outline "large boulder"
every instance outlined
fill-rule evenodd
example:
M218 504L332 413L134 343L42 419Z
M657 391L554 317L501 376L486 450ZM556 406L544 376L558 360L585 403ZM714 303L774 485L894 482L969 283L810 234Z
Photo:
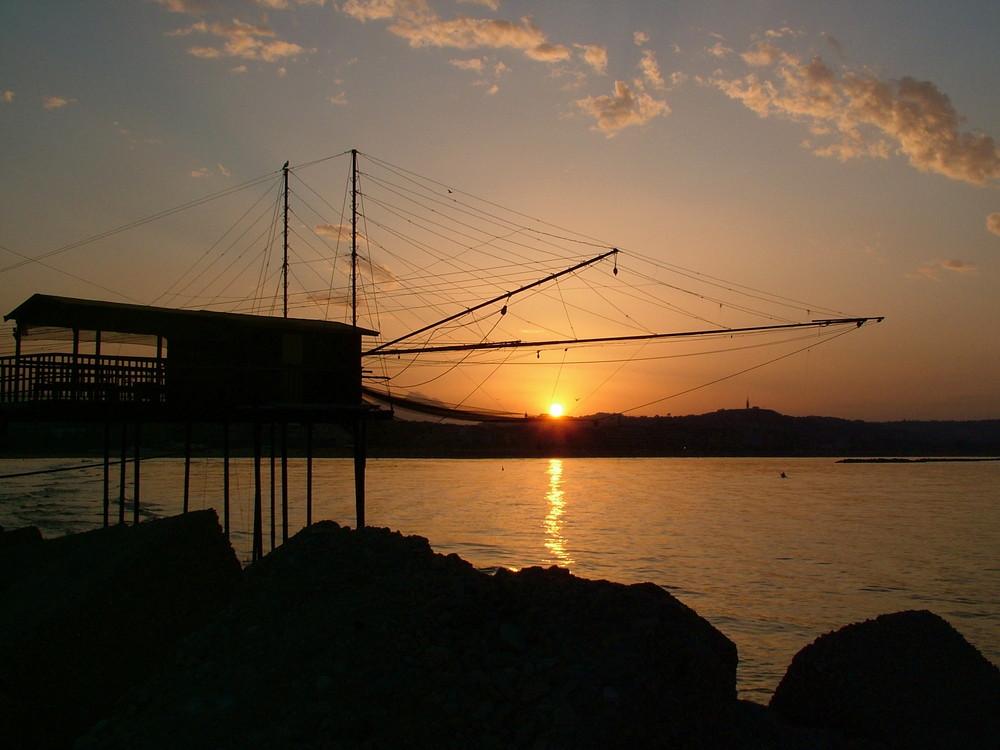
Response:
M696 748L728 746L735 707L736 650L732 642L659 587L583 580L556 568L484 574L456 556L435 554L424 539L372 528L353 531L325 521L303 531L246 571L247 585L240 597L205 629L187 640L164 671L120 702L114 714L79 741L81 747L132 748L539 748Z
M0 748L67 748L83 732L108 713L122 692L145 681L185 635L203 626L210 615L222 608L240 583L241 565L221 531L215 511L207 510L130 527L123 526L0 548Z
M851 737L876 741L887 747L911 750L949 748L994 750L1000 746L1000 671L941 617L927 611L905 611L850 625L821 637L797 654L769 703L790 725L839 730Z

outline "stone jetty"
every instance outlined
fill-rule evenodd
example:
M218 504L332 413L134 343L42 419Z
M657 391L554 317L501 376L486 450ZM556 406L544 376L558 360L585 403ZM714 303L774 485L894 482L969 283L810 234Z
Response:
M825 635L797 655L769 707L736 700L737 647L723 634L659 586L586 580L556 568L485 574L456 556L435 554L425 539L374 528L352 530L327 521L315 524L243 571L210 510L184 516L49 540L22 533L22 543L0 546L0 746L86 750L130 748L474 749L705 748L762 749L963 747L1000 747L995 708L1000 707L1000 672L937 615L901 612Z

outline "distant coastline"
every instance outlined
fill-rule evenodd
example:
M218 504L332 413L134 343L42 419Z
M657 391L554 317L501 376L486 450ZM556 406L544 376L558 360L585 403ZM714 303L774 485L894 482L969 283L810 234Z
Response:
M1000 461L1000 457L931 457L913 458L891 457L881 457L877 458L847 458L838 460L837 463L917 463L940 462L971 462Z
M653 417L630 417L618 414L599 414L575 418L544 418L508 423L455 424L397 419L373 423L368 430L367 446L369 458L507 458L643 457L825 457L872 462L904 460L995 460L1000 457L1000 420L868 422L816 416L797 417L759 408L722 410L700 415ZM0 455L7 457L76 457L101 456L106 429L103 424L18 424L0 424ZM183 425L149 424L142 427L143 455L183 455ZM335 426L316 425L312 449L316 457L347 457L353 455L351 432ZM218 425L196 425L194 431L194 456L218 456L222 454L222 431ZM230 437L231 455L252 456L252 426L233 425ZM289 426L289 456L304 456L305 431L297 425ZM109 431L112 457L120 451L120 426L112 424ZM270 431L265 426L265 445Z

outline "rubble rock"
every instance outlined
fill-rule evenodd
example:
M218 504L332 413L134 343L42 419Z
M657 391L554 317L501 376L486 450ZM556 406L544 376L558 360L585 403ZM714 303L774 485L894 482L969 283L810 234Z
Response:
M796 655L770 701L770 707L793 726L838 729L849 737L881 742L885 747L912 750L937 748L990 749L1000 748L1000 671L943 619L929 611L904 611L849 625L819 638Z
M241 568L234 552L222 533L214 511L208 510L128 527L121 526L0 549L0 747L64 748L111 710L115 700L127 689L144 682L184 636L204 625L209 616L223 607L240 581Z
M454 555L434 554L426 539L370 528L354 531L326 521L306 529L246 571L246 586L232 605L201 632L188 639L157 678L124 697L111 717L84 738L90 748L538 748L697 748L729 746L735 707L736 650L732 642L661 588L650 584L627 585L578 578L563 570L534 568L488 576Z

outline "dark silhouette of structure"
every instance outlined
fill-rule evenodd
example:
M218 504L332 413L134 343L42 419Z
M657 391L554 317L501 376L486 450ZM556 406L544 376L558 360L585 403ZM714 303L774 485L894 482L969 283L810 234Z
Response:
M283 537L287 540L287 424L302 423L310 437L313 424L336 423L353 429L357 518L358 527L364 526L365 427L367 420L392 416L362 401L361 337L378 335L374 331L336 322L145 306L35 294L3 318L15 321L15 356L0 358L0 420L104 422L105 426L105 475L109 474L111 424L120 425L122 453L119 522L124 523L125 468L129 425L134 429L135 467L133 514L137 523L139 504L139 465L142 423L171 422L187 425L184 505L187 509L191 424L218 423L225 429L225 472L228 481L228 427L235 423L254 424L255 479L254 558L262 554L260 490L261 433L263 424L279 425L282 433L282 479ZM25 341L65 341L68 351L28 353L23 350ZM110 355L101 350L113 343L145 348L152 355ZM311 522L311 440L307 442L307 524ZM229 501L227 480L224 500L223 525L228 534ZM108 522L108 481L105 485L105 526Z

